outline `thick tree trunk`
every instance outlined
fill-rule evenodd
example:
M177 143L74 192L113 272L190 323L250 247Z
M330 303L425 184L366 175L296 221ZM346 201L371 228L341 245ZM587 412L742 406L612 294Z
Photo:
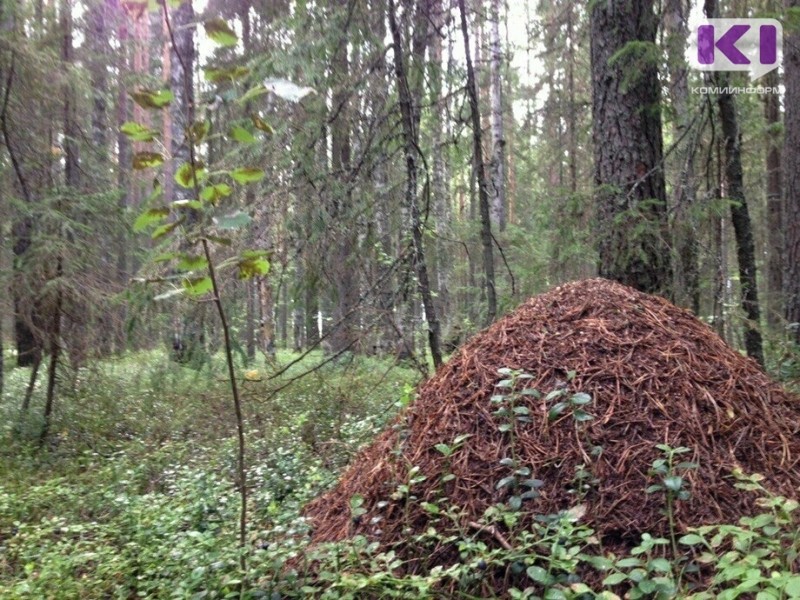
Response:
M593 101L593 134L600 275L626 284L646 292L670 296L672 280L663 163L658 64L641 51L642 44L654 44L657 25L652 0L633 2L625 0L592 3L591 20L591 54Z
M784 78L786 103L784 115L784 185L785 199L784 216L785 232L784 275L783 279L785 307L785 316L790 328L791 336L795 343L800 344L800 102L796 99L800 98L800 30L787 28L784 35ZM789 10L797 11L800 7L800 0L786 0L785 7Z
M487 305L486 324L493 322L497 314L497 306L493 254L493 240L491 228L490 205L488 186L483 157L482 138L477 84L474 71L469 44L469 34L464 0L458 0L467 68L467 94L469 100L473 133L473 146L476 176L477 180L480 216L481 220L481 240L483 252L484 284Z

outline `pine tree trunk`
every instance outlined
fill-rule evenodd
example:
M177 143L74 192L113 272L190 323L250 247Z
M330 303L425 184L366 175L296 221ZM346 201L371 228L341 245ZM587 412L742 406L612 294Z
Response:
M670 295L672 274L669 251L660 108L661 97L657 62L641 56L641 44L655 43L657 24L652 1L609 0L591 4L591 54L593 101L593 137L598 231L599 271L601 276L629 285L645 292Z
M767 280L766 321L772 332L778 332L782 325L783 307L782 299L783 289L784 247L783 201L781 142L781 125L780 96L776 94L766 94L764 98L767 144L766 164L767 178ZM766 74L764 82L765 87L777 88L780 84L778 70Z

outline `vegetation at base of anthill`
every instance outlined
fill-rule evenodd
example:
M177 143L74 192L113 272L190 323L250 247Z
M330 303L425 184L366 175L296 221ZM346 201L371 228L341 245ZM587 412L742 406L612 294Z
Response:
M532 528L517 528L519 508L512 503L490 507L477 530L458 527L459 508L443 500L425 505L436 523L408 540L422 552L448 543L459 550L456 562L416 573L394 552L362 538L310 548L301 506L333 483L344 465L410 400L418 372L376 357L344 357L290 383L316 356L309 356L273 381L264 370L240 368L251 456L248 475L251 495L247 585L242 589L237 537L236 440L231 434L224 360L219 354L200 371L178 365L161 352L142 352L99 363L72 376L69 402L63 402L53 420L53 436L45 448L36 446L39 423L19 421L17 398L25 389L26 369L11 371L2 402L3 444L0 459L0 599L83 598L494 598L497 578L512 582L508 598L721 598L754 597L759 599L800 597L798 502L769 496L754 475L739 474L741 494L761 494L763 514L734 523L702 528L670 539L645 536L627 557L604 553L591 529L581 523L581 496L577 492L574 506L560 515L538 515ZM686 449L665 447L653 467L651 493L664 495L666 511L686 496L677 482L688 465L671 460ZM288 364L296 355L280 351L277 364ZM359 517L359 497L350 501L354 517ZM275 395L270 390L291 383ZM37 389L33 405L43 399ZM507 423L499 414L498 428Z

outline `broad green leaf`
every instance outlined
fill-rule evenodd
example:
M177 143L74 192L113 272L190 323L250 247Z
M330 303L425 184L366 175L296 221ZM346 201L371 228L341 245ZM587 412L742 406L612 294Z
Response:
M216 184L203 188L200 194L201 198L215 205L219 202L219 200L230 195L231 193L231 189L229 185L224 183Z
M196 182L202 180L205 173L204 168L202 164L197 164L194 169L190 163L184 163L176 170L174 178L179 185L185 188L193 188Z
M241 143L254 143L258 140L248 131L244 128L238 125L232 125L230 132L230 136L235 140Z
M270 78L263 81L264 88L285 100L292 102L297 102L306 96L315 92L314 88L308 87L300 86L286 79Z
M526 571L529 578L538 583L543 584L548 584L552 582L552 577L547 571L547 570L539 566L534 565L528 567Z
M238 262L238 277L242 280L249 279L255 276L264 276L268 274L270 267L269 261L265 258L249 257L251 258L244 258Z
M184 271L194 271L204 269L209 265L205 257L201 255L196 256L183 254L177 264L177 269Z
M252 219L248 214L241 211L237 211L231 214L220 216L214 218L214 224L221 229L239 229L249 224Z
M252 167L240 167L230 172L232 178L239 183L243 184L260 181L265 175L263 170Z
M571 397L570 402L574 405L579 405L577 406L585 405L591 403L591 396L583 392L580 392L575 394Z
M170 209L167 207L158 207L149 209L140 214L136 219L133 225L134 232L140 232L149 226L156 223L160 222L170 214Z
M420 504L424 510L432 514L438 514L441 512L440 511L439 507L435 504L427 502L423 502Z
M204 75L206 80L213 83L220 83L230 81L236 81L246 76L251 72L248 68L241 66L237 66L232 68L204 68Z
M679 491L683 485L683 479L679 476L670 476L663 479L663 485L669 490L675 492Z
M256 128L270 135L274 135L274 129L263 119L257 114L251 115L251 120Z
M212 290L213 286L211 278L207 275L202 277L194 278L187 278L183 280L184 287L189 294L193 296L200 296Z
M170 104L174 97L173 93L168 90L153 90L144 88L131 93L133 100L140 106L147 109L160 109Z
M125 123L120 127L120 131L129 138L134 141L148 142L158 138L159 132L138 123L129 121Z
M135 170L141 170L161 165L164 161L164 158L162 154L153 152L144 151L136 153L133 157L132 165Z
M696 534L688 534L683 536L678 540L680 544L687 545L691 545L704 544L705 542L704 538Z
M648 569L651 571L659 571L664 573L668 573L672 572L672 567L670 562L666 559L662 557L658 557L653 559L649 562Z
M208 37L216 43L222 46L235 46L238 41L238 37L234 31L227 22L220 18L213 18L204 22L205 31Z
M602 581L602 585L606 586L610 586L619 584L623 582L628 578L626 574L622 573L613 573L608 576Z

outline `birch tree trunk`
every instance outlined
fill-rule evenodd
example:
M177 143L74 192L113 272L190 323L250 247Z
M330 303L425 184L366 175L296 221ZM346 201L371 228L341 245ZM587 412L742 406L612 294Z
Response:
M491 0L491 57L490 70L492 151L491 168L492 189L491 212L492 225L496 227L498 231L504 231L506 224L505 163L505 146L503 110L502 79L502 55L500 29L500 0Z

